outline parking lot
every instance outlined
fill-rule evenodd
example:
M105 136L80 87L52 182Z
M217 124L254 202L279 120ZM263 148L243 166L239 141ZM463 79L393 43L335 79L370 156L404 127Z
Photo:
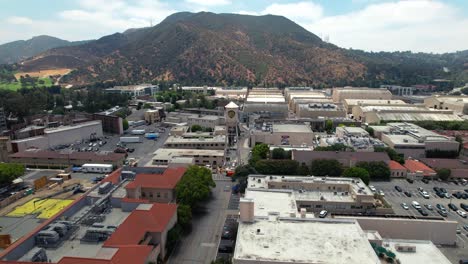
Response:
M403 215L422 216L420 212L411 205L412 201L417 201L428 214L428 216L438 217L442 217L437 211L436 205L439 204L443 205L447 210L447 217L443 217L449 220L453 220L458 222L459 233L457 235L457 243L458 247L454 248L444 248L442 251L453 261L462 258L468 258L468 231L463 229L463 225L468 225L468 219L458 215L456 211L451 210L448 206L449 202L455 204L459 210L465 211L460 207L460 203L468 204L468 200L458 199L452 196L451 198L439 198L433 189L434 187L445 188L449 194L459 191L463 192L468 186L458 185L451 182L446 182L432 181L427 184L419 180L415 180L412 184L403 179L394 179L389 182L371 182L370 185L374 186L378 191L382 190L384 192L385 198L392 206L396 215ZM429 200L423 197L418 190L418 186L422 188L429 194ZM406 211L401 205L401 203L406 203L409 207ZM434 210L428 210L425 206L429 204L432 206ZM399 186L402 188L402 192L396 191L395 186ZM403 192L406 191L410 193L412 197L407 197Z

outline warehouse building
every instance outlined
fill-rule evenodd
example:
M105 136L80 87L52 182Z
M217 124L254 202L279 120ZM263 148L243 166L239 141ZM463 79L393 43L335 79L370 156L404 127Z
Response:
M246 98L248 91L247 87L220 87L222 88L217 87L215 93L215 97L220 98L225 98L231 100L243 100Z
M226 136L222 135L213 136L208 133L187 133L181 136L169 136L164 144L164 148L172 148L195 149L213 149L224 150L226 145Z
M422 105L380 105L376 106L357 106L353 107L352 113L355 119L371 124L379 124L380 122L401 121L405 122L424 121L463 121L463 119L458 116L451 110L442 110L430 109Z
M346 111L339 105L331 103L310 102L306 104L297 104L296 113L297 118L317 118L321 117L330 118L334 118L338 117L345 118L346 116Z
M94 153L96 152L61 152L45 150L31 149L30 149L9 155L9 160L12 162L21 164L31 168L66 168L72 166L80 166L87 163L110 164L119 167L123 165L125 158L125 154L120 153L106 152Z
M352 113L352 109L356 106L369 106L390 105L406 105L405 101L399 100L389 100L369 99L344 99L343 101L343 105L347 112L348 113Z
M254 146L259 143L264 143L269 145L273 145L277 146L282 145L304 145L311 146L313 143L314 135L312 130L308 124L287 124L265 123L263 124L258 124L255 128L255 130L251 130L250 141L250 145Z
M392 100L392 93L384 88L378 88L356 87L345 87L343 88L333 88L332 98L335 103L343 103L345 99L369 99L388 100Z
M215 167L216 166L221 166L224 164L225 154L224 150L198 149L184 149L164 148L160 148L154 152L154 155L152 159L151 164L147 164L150 166L158 166L167 167L176 166L173 164L177 164L185 166L194 164L203 166L208 165Z
M392 149L401 154L406 158L412 157L413 158L424 158L427 151L441 150L442 151L458 151L459 147L459 143L453 138L441 135L423 128L411 123L389 123L385 126L371 126L374 130L374 135L379 138Z
M427 107L435 109L440 109L453 110L455 113L464 115L468 114L468 97L466 96L446 96L436 95L431 97L424 99L424 103Z
M254 88L249 91L244 107L243 112L248 115L257 114L262 118L281 119L285 119L288 115L288 105L281 91L277 88Z
M451 173L449 178L463 178L468 179L468 161L467 161L463 159L453 159L433 158L422 158L418 160L423 163L432 169L438 171L436 170L443 169L450 169Z
M166 115L165 122L173 124L186 125L190 126L197 125L207 128L213 128L220 125L224 125L225 121L224 116L210 115L203 115L187 113L177 112L171 112Z
M11 141L12 151L15 152L19 152L27 150L28 148L47 149L62 145L66 145L74 143L78 141L87 140L94 138L98 138L103 136L102 121L92 121L90 122L80 123L68 126L62 126L54 128L48 128L44 129L44 135L16 140Z
M334 151L300 151L292 150L292 159L297 161L301 164L303 163L309 165L313 161L319 159L333 159L337 160L345 167L351 167L355 166L359 162L377 162L382 161L388 163L390 159L386 152L356 152Z

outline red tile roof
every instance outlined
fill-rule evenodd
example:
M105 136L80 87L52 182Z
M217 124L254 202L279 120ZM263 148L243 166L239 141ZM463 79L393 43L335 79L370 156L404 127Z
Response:
M154 203L149 210L139 209L134 210L103 245L107 246L138 245L147 232L161 232L167 229L169 222L177 212L177 204L168 204Z
M120 177L122 169L123 168L118 168L120 169L115 170L111 173L104 179L100 182L111 182L113 184L118 184L120 181Z
M179 182L186 170L185 168L179 167L177 168L169 168L165 170L163 174L137 174L135 180L129 183L125 188L128 189L133 189L138 187L151 188L174 189L177 183Z
M424 176L425 176L437 173L436 172L424 164L418 161L414 160L406 160L404 166L411 172L422 171Z
M388 164L388 165L391 171L392 170L406 170L406 168L404 166L397 162L393 160L390 160Z

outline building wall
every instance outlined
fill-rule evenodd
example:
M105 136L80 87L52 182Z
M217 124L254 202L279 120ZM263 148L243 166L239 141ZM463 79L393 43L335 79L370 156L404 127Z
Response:
M208 142L204 141L198 141L200 142L182 143L166 143L165 142L164 147L169 148L190 149L214 149L221 150L225 149L225 141Z
M16 153L17 152L21 152L26 150L30 148L44 149L48 149L49 147L48 141L46 137L44 136L39 136L41 137L36 137L28 139L29 140L13 141L11 142L12 152Z
M449 245L454 245L457 239L456 236L457 221L439 220L441 221L433 220L400 219L382 218L370 218L358 217L357 220L363 230L373 230L378 231L383 238L398 239L421 240L431 240L434 244Z
M54 168L58 167L63 168L73 165L81 166L82 164L97 162L92 159L77 159L69 158L71 159L63 158L58 158L52 159L36 157L37 158L31 158L10 158L10 161L13 162L23 164L28 167L34 168L36 167L45 168L43 167ZM124 154L121 159L117 160L100 160L98 164L110 164L118 167L122 166L125 159Z
M103 135L102 122L98 122L95 124L89 125L82 127L77 125L76 128L59 131L46 131L46 135L48 140L49 147L65 144L70 144L85 139L89 139L92 133L97 137L102 137Z
M199 125L203 127L207 127L214 128L215 126L222 125L224 122L224 118L220 117L209 119L201 117L188 117L187 120L188 125L192 126L195 125Z
M406 169L391 169L391 178L406 178L407 174L407 173Z
M121 135L123 134L123 121L120 117L112 115L94 114L93 116L93 120L100 120L102 123L102 130L107 133Z
M9 137L0 137L0 162L8 162L8 156L11 152L11 148L9 142Z
M298 105L296 109L297 117L302 118L308 118L329 117L346 117L346 111L343 109L331 110L327 110L319 108L314 109L306 107L302 105Z
M221 166L224 162L224 157L222 156L203 156L195 157L194 155L190 156L187 155L183 157L188 157L193 158L196 165L204 165ZM153 159L152 165L166 166L170 163L168 159ZM168 158L171 159L173 158Z
M376 88L368 89L362 89L358 90L350 88L351 89L343 89L335 88L334 90L333 88L332 98L334 102L341 102L345 99L373 99L388 100L392 99L392 95L391 92L386 89L380 89Z

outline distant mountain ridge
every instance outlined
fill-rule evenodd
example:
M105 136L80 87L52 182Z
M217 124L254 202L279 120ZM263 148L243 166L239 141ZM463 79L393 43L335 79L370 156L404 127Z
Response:
M64 83L79 84L107 81L125 82L176 81L183 84L200 85L204 84L221 85L259 85L274 86L297 85L326 86L356 85L377 86L382 83L407 85L418 83L426 83L436 78L451 79L455 82L468 82L468 51L440 55L404 52L383 52L373 53L343 49L326 42L285 17L269 15L261 16L253 16L233 14L217 14L206 12L195 13L184 12L171 15L154 27L127 30L123 33L117 33L79 45L52 48L22 62L20 67L25 71L62 68L75 69L60 80ZM448 68L449 72L443 71L444 67Z
M0 45L0 64L10 64L15 63L33 56L50 49L58 47L68 46L75 45L79 45L84 43L87 41L80 41L72 42L54 37L49 36L45 35L41 35L32 38L28 40L20 40L7 43Z

